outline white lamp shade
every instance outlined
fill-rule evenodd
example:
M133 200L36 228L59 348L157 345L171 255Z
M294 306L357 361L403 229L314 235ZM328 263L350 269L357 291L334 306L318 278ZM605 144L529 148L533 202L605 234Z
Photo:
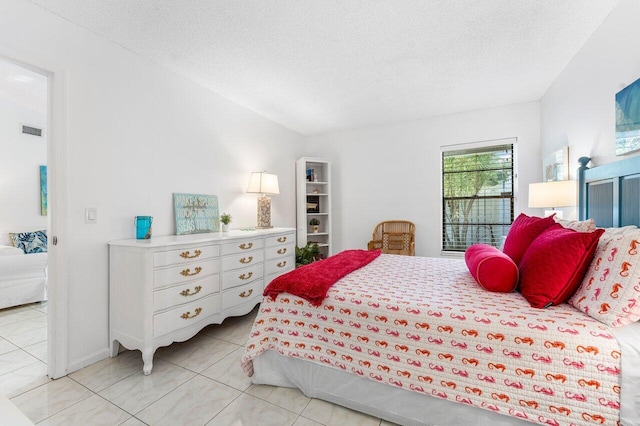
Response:
M545 208L568 207L577 205L577 194L576 181L568 180L563 181L554 181L529 184L529 195L528 208Z
M273 194L279 194L279 190L278 179L277 175L264 172L252 172L247 190L248 193Z

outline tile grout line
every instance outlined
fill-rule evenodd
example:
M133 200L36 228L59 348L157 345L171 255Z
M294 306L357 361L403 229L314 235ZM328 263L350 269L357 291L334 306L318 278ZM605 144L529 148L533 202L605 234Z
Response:
M34 365L35 364L42 362L44 362L21 348L17 348L16 350L11 351L4 354L0 355L0 357L17 351L23 352L29 357L33 358L35 360L34 361L28 364L22 365L18 367L4 373L0 375L0 377L13 373L23 368L29 367Z
M37 424L39 424L48 419L82 402L91 397L93 395L90 395L85 398L83 398L68 406L54 413L49 415L38 422ZM93 393L93 391L92 391L85 386L81 384L76 382L78 384L82 386L86 389ZM48 385L53 382L51 381L41 385L43 386ZM75 382L75 380L71 379L71 380ZM69 376L64 376L67 377Z

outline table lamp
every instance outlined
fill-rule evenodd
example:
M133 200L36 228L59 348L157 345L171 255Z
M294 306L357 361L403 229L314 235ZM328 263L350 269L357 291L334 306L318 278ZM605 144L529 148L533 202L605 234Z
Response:
M268 194L279 194L278 180L277 175L268 173L263 171L264 172L252 172L247 190L247 193L257 193L262 195L258 197L257 220L258 224L257 228L261 229L268 228L272 228L271 221L271 200Z
M557 218L562 218L562 211L554 210L559 207L569 207L577 205L576 193L576 181L570 180L553 181L529 184L529 197L528 204L529 208L551 208L551 210L545 210L545 217L555 213Z

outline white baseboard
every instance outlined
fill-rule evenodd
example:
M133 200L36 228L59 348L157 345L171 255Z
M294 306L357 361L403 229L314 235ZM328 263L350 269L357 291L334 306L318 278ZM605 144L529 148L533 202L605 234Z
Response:
M105 348L92 354L79 360L69 363L68 366L67 374L71 374L72 372L76 371L100 361L109 357L109 348Z

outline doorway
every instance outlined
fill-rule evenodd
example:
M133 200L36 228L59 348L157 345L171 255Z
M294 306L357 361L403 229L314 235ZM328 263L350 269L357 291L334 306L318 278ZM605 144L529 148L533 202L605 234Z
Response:
M38 146L41 151L37 162L46 167L46 183L40 185L41 176L38 171L38 193L36 205L39 217L33 216L34 203L26 206L24 211L18 212L18 217L4 215L6 223L0 223L0 231L4 232L11 228L22 231L32 227L46 230L48 238L46 292L47 301L24 306L19 317L32 317L32 324L23 327L37 326L39 320L44 328L44 343L25 352L42 362L46 360L46 377L59 378L67 374L66 347L66 269L64 265L64 246L59 243L59 237L64 230L64 213L66 205L66 196L58 189L64 187L66 162L64 125L66 113L64 101L65 73L32 58L21 57L13 52L4 52L0 48L0 80L0 101L21 111L15 115L28 116L12 129L17 138L28 137L17 141L21 159L30 162L23 152L25 148ZM34 188L25 187L21 190L26 200ZM38 330L33 340L42 339L42 330ZM33 186L33 180L26 179L25 185ZM38 343L33 341L23 339L22 343ZM45 314L46 319L39 319L39 315ZM0 175L0 192L3 186ZM44 124L40 127L33 120ZM21 133L24 127L27 133ZM40 128L41 134L36 136Z

